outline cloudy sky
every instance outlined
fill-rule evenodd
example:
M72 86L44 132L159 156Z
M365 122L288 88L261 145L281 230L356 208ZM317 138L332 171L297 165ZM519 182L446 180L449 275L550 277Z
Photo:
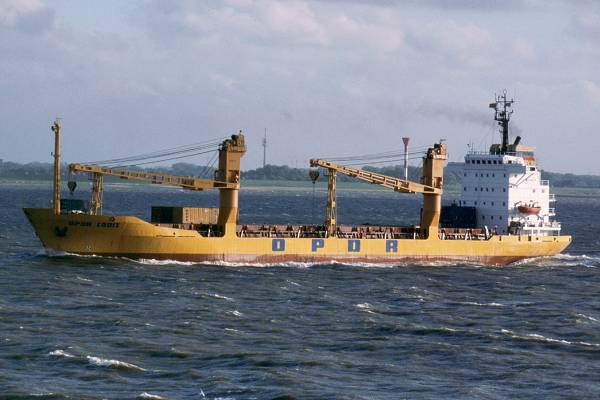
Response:
M48 128L55 117L63 118L63 157L69 162L113 158L221 137L244 130L249 146L244 168L257 167L262 161L261 138L266 127L269 136L269 163L303 167L310 156L363 154L401 148L401 136L410 136L417 147L445 138L453 161L461 159L470 144L483 151L498 136L488 104L504 88L515 98L514 132L523 135L523 142L536 146L542 168L553 171L600 174L597 152L600 143L600 1L522 0L320 0L126 1L0 0L0 159L16 161L49 161L53 134Z

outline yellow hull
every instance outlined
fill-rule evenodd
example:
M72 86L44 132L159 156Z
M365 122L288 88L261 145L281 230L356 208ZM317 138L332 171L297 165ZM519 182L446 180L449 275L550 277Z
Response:
M164 259L184 261L216 261L250 263L275 263L292 261L303 262L324 262L329 261L352 262L387 263L410 261L460 261L500 265L507 264L526 258L557 255L571 243L571 236L493 236L487 240L441 240L437 236L426 239L349 239L332 237L323 239L313 238L249 238L239 237L234 233L221 237L204 237L196 231L158 226L132 216L100 216L81 214L54 215L53 209L23 209L45 248L57 251L86 255L118 256L133 258Z

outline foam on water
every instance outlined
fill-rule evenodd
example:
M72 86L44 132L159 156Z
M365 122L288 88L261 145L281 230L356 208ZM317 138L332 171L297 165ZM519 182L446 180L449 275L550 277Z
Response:
M221 295L217 293L213 293L208 295L214 298L220 299L228 301L234 301L234 299L223 295Z
M67 351L62 350L58 349L60 350L55 350L48 353L48 355L54 356L58 356L68 358L75 358L75 356L66 352Z
M240 312L236 310L230 310L232 311L227 311L227 314L234 315L232 316L240 317L244 315Z
M503 307L506 305L502 304L493 302L488 303L468 302L463 302L459 304L478 306L483 307Z
M146 369L140 367L134 364L112 359L106 359L98 357L92 356L86 356L86 358L89 362L89 363L93 365L105 367L109 367L121 369L126 369L140 371L146 371Z
M160 400L164 400L165 398L158 395L151 394L146 392L144 392L139 395L138 394L138 398L143 399Z
M587 320L595 322L599 322L599 320L591 316L586 315L581 313L576 314L576 315Z
M355 307L364 312L371 314L375 314L375 312L371 310L372 306L368 303L362 303L358 304L355 304Z
M508 335L512 338L521 340L534 341L546 343L566 345L579 345L587 347L600 348L600 344L587 342L583 341L570 341L563 339L559 339L547 337L536 333L532 333L523 335L518 334L511 330L505 329L501 329L501 333Z

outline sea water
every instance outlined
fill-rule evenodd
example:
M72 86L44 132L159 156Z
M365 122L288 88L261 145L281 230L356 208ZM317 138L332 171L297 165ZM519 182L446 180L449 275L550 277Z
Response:
M46 255L20 208L29 206L48 207L52 192L48 185L0 185L0 399L430 399L599 398L600 390L600 205L592 196L559 197L556 207L565 234L573 235L573 243L562 256L525 261L505 267L452 264L404 264L383 266L359 264L220 265L94 257ZM308 190L252 189L240 193L241 223L319 223L324 215L325 192ZM376 191L339 191L339 223L417 224L421 197ZM217 206L217 193L107 186L104 212L149 217L150 205Z

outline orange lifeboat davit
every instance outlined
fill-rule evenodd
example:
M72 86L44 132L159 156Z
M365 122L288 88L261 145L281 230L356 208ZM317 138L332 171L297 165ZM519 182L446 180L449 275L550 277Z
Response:
M536 205L521 205L517 207L518 211L522 214L531 215L537 215L541 212L541 207Z

